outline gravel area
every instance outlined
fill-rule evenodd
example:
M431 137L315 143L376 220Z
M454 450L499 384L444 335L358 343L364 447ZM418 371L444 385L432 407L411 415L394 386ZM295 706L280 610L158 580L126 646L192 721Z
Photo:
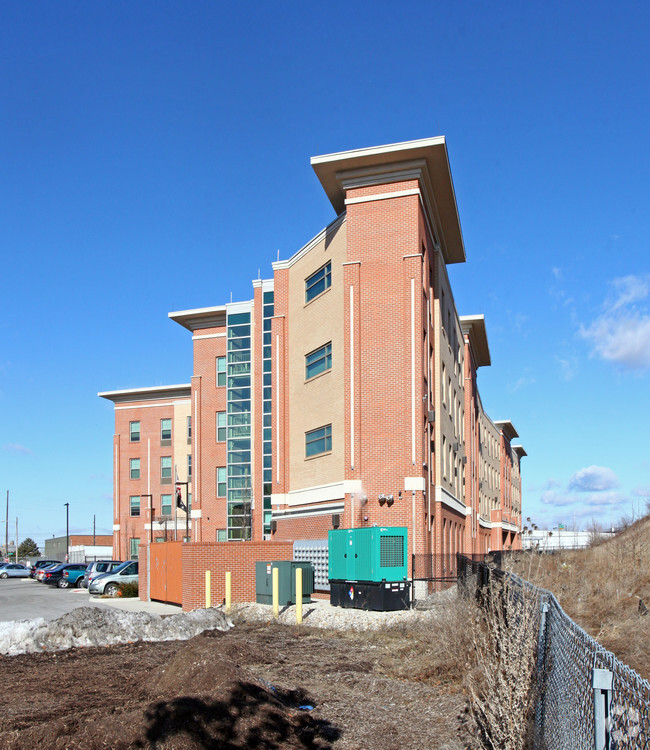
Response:
M377 630L393 627L407 627L420 622L428 622L434 619L445 603L456 597L456 588L454 587L443 592L435 594L418 603L415 609L391 612L379 612L331 606L328 600L314 599L310 604L303 604L303 625L326 629L360 631ZM249 622L262 622L269 623L274 621L271 605L252 603L239 603L232 606L231 616L235 622L239 619ZM277 621L283 624L296 625L296 606L292 605L282 607Z

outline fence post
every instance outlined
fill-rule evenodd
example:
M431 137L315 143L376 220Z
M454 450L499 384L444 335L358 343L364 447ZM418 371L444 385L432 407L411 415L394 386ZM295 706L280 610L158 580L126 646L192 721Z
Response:
M547 620L549 609L549 602L548 595L542 594L540 597L540 619L537 652L537 664L536 677L538 690L537 691L535 713L535 726L536 740L540 741L542 734L542 726L544 718L544 700L545 692L543 684L545 671L544 667L546 660L546 642Z
M205 608L207 609L211 607L211 571L206 569L205 574Z
M611 704L613 681L613 673L609 670L605 669L593 668L592 685L594 692L594 743L595 750L609 750L611 739L609 729L609 721Z

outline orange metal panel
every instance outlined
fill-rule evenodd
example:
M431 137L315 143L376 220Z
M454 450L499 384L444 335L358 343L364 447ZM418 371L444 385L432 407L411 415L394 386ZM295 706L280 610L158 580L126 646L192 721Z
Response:
M165 602L182 605L182 548L183 542L171 542L164 544L167 548L166 584L167 592Z
M150 582L150 595L151 599L168 603L182 604L182 542L166 542L150 545L150 568L149 572Z

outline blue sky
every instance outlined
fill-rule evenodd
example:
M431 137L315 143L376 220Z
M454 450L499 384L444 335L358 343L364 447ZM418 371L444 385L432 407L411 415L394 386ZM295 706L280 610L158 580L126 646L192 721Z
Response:
M308 162L311 155L438 135L447 137L468 262L449 270L460 314L485 313L493 365L478 372L484 407L493 418L512 420L529 455L524 461L524 513L541 524L604 522L644 509L650 490L649 394L650 348L649 77L650 5L644 2L519 4L417 3L230 4L211 2L18 3L0 0L0 235L2 266L0 333L0 515L4 519L4 492L10 490L10 526L19 517L19 539L65 534L65 502L69 502L71 532L88 532L96 514L98 529L110 534L112 405L96 397L97 391L190 381L191 337L166 317L170 311L251 298L250 279L271 276L271 261L288 257L333 218L333 212Z

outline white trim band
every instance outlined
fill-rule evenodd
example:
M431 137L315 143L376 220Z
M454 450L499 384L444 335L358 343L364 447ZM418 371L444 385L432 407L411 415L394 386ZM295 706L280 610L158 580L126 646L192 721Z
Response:
M272 520L287 520L295 518L301 518L325 515L329 515L337 513L341 514L344 510L344 502L332 503L326 505L302 507L298 509L294 509L276 510L272 511Z
M344 480L344 481L309 487L298 490L294 490L285 494L272 494L271 499L272 505L283 505L296 506L319 502L325 502L335 500L343 500L347 494L358 493L362 492L362 484L360 480Z
M466 515L466 505L459 500L445 489L438 484L435 488L435 501L438 503L442 503L452 510L464 516Z
M406 190L375 194L353 198L345 198L345 206L349 205L375 201L409 196L414 195L420 195L420 190L416 188Z
M116 406L115 410L139 409L143 408L162 407L173 406L177 404L191 404L191 399L182 399L177 401L173 402L146 404L123 406Z

